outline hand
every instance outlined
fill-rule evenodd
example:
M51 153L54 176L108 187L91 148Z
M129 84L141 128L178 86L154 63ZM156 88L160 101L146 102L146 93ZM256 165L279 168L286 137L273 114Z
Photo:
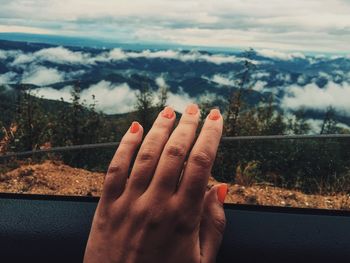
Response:
M106 263L113 262L117 263L140 262L164 263L195 262L210 263L215 261L217 252L221 242L225 226L225 217L222 205L227 191L225 184L212 187L207 193L206 188L222 133L223 120L219 110L214 109L210 112L196 141L195 139L200 113L197 105L191 104L187 108L174 131L172 132L175 121L175 112L170 107L166 107L158 116L151 129L145 138L139 150L129 177L129 167L133 157L142 141L143 129L139 123L133 122L130 128L121 141L106 175L103 191L94 218L84 258L84 263Z

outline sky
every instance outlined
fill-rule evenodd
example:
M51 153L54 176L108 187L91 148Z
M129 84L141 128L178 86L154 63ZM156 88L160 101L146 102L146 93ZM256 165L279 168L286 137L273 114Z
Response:
M110 40L122 43L146 43L238 48L265 48L279 50L314 52L348 53L350 38L350 0L294 0L290 1L282 0L141 0L137 1L125 0L71 0L67 1L57 0L0 0L0 32L14 32L82 37Z

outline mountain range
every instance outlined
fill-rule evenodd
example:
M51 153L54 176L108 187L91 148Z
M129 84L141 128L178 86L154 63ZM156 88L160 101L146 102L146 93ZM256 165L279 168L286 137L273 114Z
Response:
M236 50L204 50L167 47L146 47L138 46L96 47L77 45L59 45L21 41L0 40L0 103L5 110L6 96L10 97L20 89L30 90L31 94L51 101L63 99L69 102L71 89L79 81L82 99L91 102L93 94L97 101L97 109L107 114L119 114L133 111L137 91L146 84L156 93L158 88L164 86L170 88L168 103L178 111L182 111L186 104L195 101L211 100L217 105L223 107L228 97L235 90L248 64L250 68L245 87L251 89L246 99L248 104L255 105L274 94L275 104L289 114L302 108L306 111L310 122L316 131L321 124L326 110L330 107L334 108L339 122L345 127L350 127L350 55L308 54L296 52L284 52L270 49L252 50L248 52L240 52Z

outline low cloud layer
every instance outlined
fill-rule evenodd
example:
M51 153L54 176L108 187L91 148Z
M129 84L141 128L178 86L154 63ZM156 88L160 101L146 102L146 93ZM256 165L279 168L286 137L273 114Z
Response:
M114 85L110 82L104 80L90 86L88 89L81 90L81 101L84 101L88 104L94 103L93 98L94 95L97 102L96 109L103 112L107 114L123 113L128 112L134 110L134 107L136 99L136 91L132 90L127 84ZM70 86L65 87L65 88L58 90L49 87L45 87L32 90L32 94L36 96L54 100L59 100L62 98L66 101L71 101L71 93L74 87Z
M49 85L52 84L64 81L65 80L64 73L60 72L56 69L39 66L40 67L35 67L31 70L27 72L24 73L22 79L21 83L33 84L39 86Z
M285 108L294 110L296 109L303 108L323 111L330 106L343 113L350 114L350 105L349 101L350 95L350 84L346 82L341 84L337 84L333 82L329 82L325 87L321 88L313 83L307 85L303 87L296 85L286 87L287 91L287 95L282 99L281 106Z
M12 72L9 72L1 75L0 73L0 85L5 84L9 84L13 83L14 78L16 77L16 73Z
M135 110L136 98L137 91L130 88L126 83L118 85L113 84L110 82L103 80L81 91L81 101L84 101L88 104L93 103L93 95L97 102L96 109L108 114L126 113ZM35 96L53 100L58 100L62 99L67 102L71 101L71 93L74 87L70 86L67 86L59 90L49 87L45 87L34 89L30 92ZM168 105L173 107L177 112L183 112L186 105L195 101L195 98L191 98L187 93L181 91L176 94L169 92L168 97ZM156 93L153 94L156 98Z
M17 54L6 52L0 50L0 56L7 58L13 57L12 66L19 66L32 63L49 62L57 64L74 64L87 65L94 64L98 62L103 62L124 61L130 59L144 58L149 59L159 59L178 60L184 62L206 62L216 64L218 65L226 63L238 63L243 61L243 59L233 55L215 54L205 54L197 51L183 52L176 50L162 50L158 51L144 50L139 52L127 51L117 48L93 56L89 53L77 51L72 51L63 47L54 47L39 50L39 51L32 53L27 53L17 52ZM259 63L256 61L250 61L255 64Z
M32 53L20 53L13 61L12 65L26 64L34 62L47 61L52 62L58 64L78 64L89 63L90 55L77 51L75 52L63 47L55 47L51 48L42 49L36 52Z
M292 60L297 58L301 59L305 59L306 58L305 55L299 52L289 53L276 50L266 49L260 49L262 50L257 50L257 53L262 56L274 59L283 60Z

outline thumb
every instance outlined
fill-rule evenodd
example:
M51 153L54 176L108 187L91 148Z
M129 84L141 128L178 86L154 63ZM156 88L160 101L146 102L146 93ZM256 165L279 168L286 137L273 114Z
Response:
M200 225L200 245L202 258L201 262L206 263L212 263L216 262L216 258L222 239L225 227L226 221L224 212L223 205L224 200L227 193L227 184L220 184L212 187L205 195L203 211L202 217Z

